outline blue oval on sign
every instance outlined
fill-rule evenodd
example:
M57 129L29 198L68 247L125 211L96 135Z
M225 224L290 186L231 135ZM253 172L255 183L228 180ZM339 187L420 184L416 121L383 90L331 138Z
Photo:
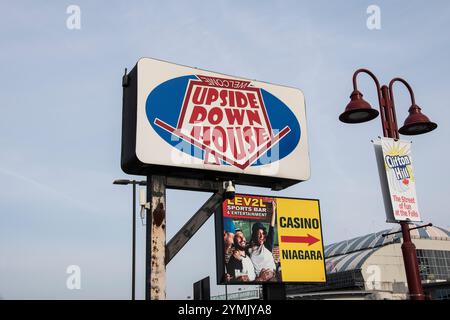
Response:
M244 170L247 166L259 166L280 160L289 155L298 145L301 135L301 127L296 117L289 107L276 97L266 90L251 86L250 82L241 80L190 75L172 79L162 83L150 92L146 101L146 114L151 125L158 135L170 145L194 157L202 159L207 163L212 163L222 165L233 165ZM186 142L192 147L186 149Z

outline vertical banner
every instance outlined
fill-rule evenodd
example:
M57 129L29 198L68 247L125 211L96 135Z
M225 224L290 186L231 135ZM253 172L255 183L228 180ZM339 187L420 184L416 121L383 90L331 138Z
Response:
M385 204L388 222L408 221L417 222L422 221L418 209L417 198L415 185L416 181L414 173L412 157L411 156L411 142L407 141L397 140L390 138L381 138L379 145L381 146L381 153L379 152L378 158L382 155L382 160L378 160L382 187L387 188L384 192L389 195L389 199L385 199ZM384 197L387 198L386 194Z
M224 255L218 260L219 270L224 270L224 274L218 274L219 283L246 283L315 282L325 282L326 278L319 204L319 200L284 198L254 195L237 194L233 200L224 200L222 208L223 230L223 252L217 255ZM218 237L222 237L222 232L216 232Z
M386 222L391 223L397 223L393 213L393 209L391 200L391 196L389 190L388 182L385 169L385 165L381 143L381 140L375 140L373 141L377 164L380 181L380 183L383 199L386 216Z

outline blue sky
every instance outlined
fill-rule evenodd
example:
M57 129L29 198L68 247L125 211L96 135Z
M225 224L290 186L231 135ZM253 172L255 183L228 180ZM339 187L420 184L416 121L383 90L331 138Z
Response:
M450 43L446 32L450 23L450 3L443 1L253 1L130 1L114 4L109 1L32 1L0 2L2 17L0 21L0 109L0 297L6 299L127 299L130 295L131 189L110 184L114 179L125 177L120 168L121 115L121 77L125 67L131 69L140 57L152 57L190 66L301 88L306 97L312 173L310 180L277 193L264 189L239 187L237 191L320 199L325 244L391 227L386 224L373 148L370 140L382 134L379 119L356 126L341 124L337 118L348 102L353 71L360 67L370 68L384 84L397 75L406 78L414 89L417 102L426 114L440 126L429 134L412 138L419 206L424 221L449 228L446 198L450 193L450 175L446 163L450 155L448 147L450 116L449 100ZM192 295L192 283L208 275L215 281L215 257L213 222L211 218L168 266L168 299L182 299ZM172 236L210 194L168 191L167 238ZM138 220L138 297L143 297L144 235ZM66 8L72 3L81 7L81 30L66 29ZM402 123L407 114L409 99L405 88L395 86L398 121ZM68 290L66 268L71 264L79 265L82 273L81 290ZM366 27L367 7L373 3L381 8L381 30L370 30ZM359 80L359 86L366 99L376 105L375 86L363 75ZM224 288L212 284L212 295L224 293Z

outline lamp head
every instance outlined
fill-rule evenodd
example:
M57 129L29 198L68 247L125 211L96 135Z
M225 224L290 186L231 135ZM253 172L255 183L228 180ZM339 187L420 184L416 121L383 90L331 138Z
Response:
M403 126L399 129L399 133L405 135L417 135L426 133L431 131L437 128L437 124L430 121L428 117L423 114L420 107L414 104L409 108L409 114L405 121Z
M345 123L360 123L369 121L377 117L379 113L377 110L373 109L369 103L363 99L362 93L357 90L355 90L351 93L350 98L351 100L346 107L345 111L339 116L339 120Z

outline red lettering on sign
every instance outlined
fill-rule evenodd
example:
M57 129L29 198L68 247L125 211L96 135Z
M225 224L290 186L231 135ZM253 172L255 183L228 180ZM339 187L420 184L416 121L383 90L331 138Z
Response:
M241 108L245 108L247 106L247 102L246 95L241 92L237 92L235 93L236 97L236 103L237 107Z
M200 105L204 103L207 90L205 89L207 88L197 87L196 87L194 91L193 97L192 100L194 103L195 104ZM199 98L200 94L202 91L201 98Z
M224 129L224 128L218 126L213 129L212 139L215 147L221 152L225 152L227 147L226 133Z
M187 89L176 128L156 118L155 124L193 145L204 150L204 162L210 164L210 157L214 158L214 164L219 165L223 161L239 168L244 169L256 161L275 144L290 132L290 127L278 128L277 134L273 134L270 122L262 98L261 89L249 86L250 82L231 79L198 76L199 80L190 80Z
M212 107L208 113L208 120L210 124L215 125L220 124L223 118L223 114L222 110L218 107Z
M248 100L251 108L259 108L259 104L258 106L256 99L256 95L254 93L248 92L250 93L247 93Z
M244 110L237 109L227 108L225 111L229 124L234 125L234 124L241 125L243 124L244 118Z
M218 99L219 95L219 94L217 90L213 88L209 88L208 91L205 103L206 105L210 105Z
M189 122L190 123L192 124L204 121L206 118L207 113L205 108L204 108L200 106L195 106L191 115Z

